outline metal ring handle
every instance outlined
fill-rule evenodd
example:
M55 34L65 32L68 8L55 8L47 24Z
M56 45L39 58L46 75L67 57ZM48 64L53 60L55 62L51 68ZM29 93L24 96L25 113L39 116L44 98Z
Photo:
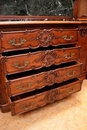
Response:
M73 35L70 35L69 39L67 35L65 35L62 37L65 41L69 41L73 39Z
M20 43L16 43L16 41L17 40L13 39L8 42L9 43L13 46L17 46L15 47L23 45L26 41L26 39L24 39L20 38Z
M21 69L26 67L29 63L30 62L24 61L24 65L23 66L19 66L21 65L17 62L14 63L13 66L18 69Z

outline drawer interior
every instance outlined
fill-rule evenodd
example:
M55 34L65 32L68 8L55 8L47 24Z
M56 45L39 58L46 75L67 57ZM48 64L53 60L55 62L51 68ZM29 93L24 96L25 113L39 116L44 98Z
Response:
M22 54L26 54L34 52L43 51L57 49L69 48L73 48L74 46L74 44L70 44L66 45L62 45L56 46L42 47L31 49L15 50L11 51L11 50L8 52L3 52L2 55L5 56L14 56Z
M75 79L68 80L61 83L59 83L52 85L49 87L50 86L45 86L44 88L36 90L22 94L19 94L21 95L11 97L11 100L12 102L18 100L23 99L29 97L27 98L37 95L39 96L39 94L41 94L50 90L51 90L62 87L62 89L64 85L65 87L65 84L67 88L67 85L72 84L73 84L79 81L78 78L73 78Z

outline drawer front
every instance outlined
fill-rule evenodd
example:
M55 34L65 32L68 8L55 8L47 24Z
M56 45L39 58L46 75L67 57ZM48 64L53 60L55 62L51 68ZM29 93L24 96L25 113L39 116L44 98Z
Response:
M58 69L46 72L44 72L30 76L22 78L12 80L11 79L9 84L9 80L7 84L8 84L8 90L9 96L16 95L18 95L20 93L24 93L28 91L31 91L36 89L40 89L46 86L49 86L55 83L59 83L63 81L67 81L66 80L74 78L80 76L81 72L81 68L82 64L76 64L78 65L69 66L71 67L66 67L62 69Z
M12 74L14 73L21 72L28 70L37 69L43 67L45 67L53 65L57 65L61 63L72 61L77 61L79 59L80 53L80 47L72 47L74 48L62 49L57 49L45 51L41 51L33 53L25 54L26 55L11 56L6 58L5 56L4 64L5 62L4 67L4 71L6 70L5 74L6 73L9 74L13 73Z
M57 98L62 99L63 99L63 98L68 96L72 94L81 90L81 82L77 82L75 83L71 84L73 85L67 85L63 87L62 86L59 90L59 97Z
M71 79L77 77L81 75L82 68L82 64L80 64L73 66L64 68L59 70L60 71L58 71L61 77L62 77L62 81L66 81L67 79Z
M43 92L39 94L37 94L33 96L22 99L16 100L11 103L11 109L12 115L20 114L21 113L32 110L36 108L41 107L49 103L52 103L57 100L63 99L63 98L68 96L73 93L77 92L81 90L81 81L78 81L62 86L59 87L51 90L49 90L45 92Z
M52 45L52 46L56 46L62 44L74 43L77 42L77 30L69 29L70 30L64 29L48 29L50 30L46 29L42 30L38 29L34 29L34 30L17 31L3 32L1 32L1 37L0 41L1 43L0 45L1 51L18 50L24 48L22 49L26 48L24 49L28 48L26 49L32 48L32 49L40 47L46 47Z

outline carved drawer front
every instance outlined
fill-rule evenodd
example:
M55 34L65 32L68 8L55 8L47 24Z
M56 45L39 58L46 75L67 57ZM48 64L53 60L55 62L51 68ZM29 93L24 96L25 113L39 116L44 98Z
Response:
M59 70L59 75L60 73L63 80L64 81L68 79L70 79L80 76L82 71L82 64L79 64L69 67L64 68Z
M66 97L72 94L73 93L77 92L81 90L81 83L82 85L81 81L77 81L79 82L73 82L72 84L68 85L65 86L60 88L59 91L59 100L64 98L65 97Z
M43 51L41 51L30 53L19 55L13 56L3 57L2 60L4 68L5 73L8 74L20 72L26 71L27 70L38 69L42 67L47 67L53 65L57 65L61 63L72 61L77 61L79 59L80 53L80 47L74 47L72 48L62 49L58 49Z
M7 83L8 87L7 86L8 90L9 96L12 96L27 92L37 89L40 89L46 87L44 86L49 86L49 88L51 84L52 85L55 83L59 83L67 80L70 79L77 77L79 77L81 73L81 68L82 64L75 64L77 65L73 65L68 67L60 68L53 70L48 71L46 72L42 72L34 75L28 76L22 78L18 78L13 80L8 81Z
M66 30L68 29L45 29L41 30L39 29L35 29L33 30L17 31L1 32L0 47L1 48L0 51L18 50L21 49L28 48L26 49L33 48L31 49L37 48L41 46L42 47L46 47L52 45L52 46L56 46L61 44L65 44L76 43L77 41L77 30L72 29Z
M14 115L26 112L27 111L29 111L39 107L41 107L49 103L53 103L54 101L59 100L63 98L68 96L69 95L78 91L81 89L81 81L77 80L77 81L72 82L74 83L69 83L65 84L62 86L57 85L55 86L50 86L54 88L54 89L43 91L44 90L37 91L39 92L35 91L34 94L33 96L33 93L28 95L26 96L28 97L22 96L19 95L18 97L15 98L14 96L11 100L11 105L10 103L12 115ZM35 93L36 92L36 95Z

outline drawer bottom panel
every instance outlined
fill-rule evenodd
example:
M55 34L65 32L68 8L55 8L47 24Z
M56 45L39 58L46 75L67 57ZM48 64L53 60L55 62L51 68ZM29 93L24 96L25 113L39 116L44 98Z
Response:
M38 90L33 91L28 93L17 96L11 98L11 102L10 107L11 105L11 111L12 115L14 115L26 112L27 111L29 111L39 107L41 107L47 104L52 103L55 101L60 100L72 94L81 90L81 87L82 81L81 81L76 78L77 79L69 80L59 84L55 84L51 86L52 87L46 86L45 88Z

